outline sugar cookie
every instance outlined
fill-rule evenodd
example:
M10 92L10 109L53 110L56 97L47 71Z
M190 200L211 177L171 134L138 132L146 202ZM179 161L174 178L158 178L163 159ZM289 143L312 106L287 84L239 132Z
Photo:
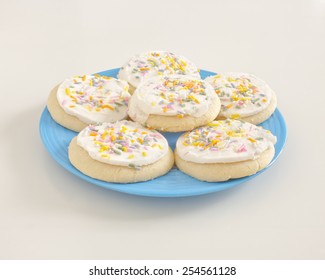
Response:
M178 75L171 75L169 76L160 76L148 79L139 86L131 97L129 104L129 108L128 113L131 119L142 124L155 129L163 131L176 132L189 130L206 124L215 119L220 109L220 102L211 85L203 80L192 77L194 76Z
M196 66L189 60L183 56L177 55L171 52L163 51L150 51L135 56L130 59L119 71L118 77L128 82L130 86L130 91L132 94L137 86L146 79L157 76L162 76L174 74L187 75L192 75L198 78L200 78L199 72Z
M127 118L127 108L130 95L128 91L128 84L124 81L109 77L94 75L85 75L83 76L75 76L67 79L52 90L48 99L47 107L51 115L56 122L69 129L79 132L89 124L93 124L105 122L113 122Z
M184 134L177 140L175 154L175 162L178 168L185 173L200 180L210 182L225 181L230 179L243 177L251 175L266 167L271 161L275 152L274 145L277 139L270 132L262 128L240 120L232 120L228 119L226 120L214 121L207 125Z
M71 142L69 146L69 159L74 166L83 173L93 178L109 182L120 183L128 183L146 181L166 174L172 167L174 163L174 157L166 139L161 134L156 131L145 128L139 124L125 120L113 123L104 123L100 125L90 125L81 131Z
M228 72L230 73L220 73L216 75L208 77L205 80L211 84L214 88L221 101L221 109L217 119L227 119L225 118L240 119L255 124L260 124L271 116L276 108L277 105L276 96L272 89L263 81L252 74Z

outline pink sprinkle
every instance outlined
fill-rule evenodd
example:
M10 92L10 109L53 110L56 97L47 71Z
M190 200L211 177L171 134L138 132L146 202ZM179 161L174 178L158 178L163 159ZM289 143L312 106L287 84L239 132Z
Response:
M247 149L245 144L242 144L237 150L237 152L246 152L247 150Z

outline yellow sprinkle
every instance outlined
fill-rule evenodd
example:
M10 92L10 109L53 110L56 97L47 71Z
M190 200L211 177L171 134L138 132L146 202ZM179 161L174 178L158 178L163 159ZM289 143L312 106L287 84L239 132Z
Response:
M227 131L226 134L231 137L235 136L234 135L234 132L232 131Z
M251 98L249 97L241 97L240 100L243 101L251 100Z
M141 71L146 71L151 69L148 67L143 67L138 69Z
M92 95L91 97L90 95L89 100L92 101L93 99Z
M184 114L179 114L178 113L177 118L183 118L184 116Z
M237 95L235 94L234 93L231 97L234 101L238 101L239 99Z
M229 104L225 107L228 109L230 109L233 105L234 104Z
M184 60L180 60L181 65L183 66L187 66L187 64Z
M211 123L209 123L208 126L213 127L215 127L219 126L219 123L215 122Z
M113 110L115 109L111 106L107 104L105 104L100 107L102 108L107 108L111 110Z
M92 131L92 133L91 131L89 135L92 136L97 136L99 134L96 132Z
M233 114L232 116L231 114L231 119L239 119L240 118L240 114Z
M102 76L103 79L110 80L112 78L107 76Z
M86 79L86 75L82 76L82 81L85 81Z
M101 76L98 74L94 74L95 77L99 78Z
M77 102L77 101L76 97L75 97L71 95L68 96L75 102Z
M268 101L266 100L268 99L264 98L263 97L262 102L266 103Z
M250 137L249 136L248 140L253 143L257 141L256 140Z
M140 144L143 144L143 139L142 139L138 137L137 140Z
M109 155L105 154L101 154L102 157L105 158L109 159L111 157Z
M200 103L193 95L189 95L188 98L189 98L195 102L195 103L199 104Z
M106 131L100 136L102 137L100 138L104 140L107 135L108 135L108 131Z
M117 138L113 135L111 135L111 141L115 141L116 139Z
M241 92L246 92L248 90L245 86L241 85L239 85L237 89Z
M105 145L102 145L100 149L100 152L103 152L109 149L109 147Z
M70 95L70 89L68 88L66 88L65 91L67 95Z
M134 155L132 154L128 156L128 159L130 159L134 158Z
M161 149L162 151L163 147L159 144L158 145L159 149Z
M227 135L231 137L243 137L246 135L243 133L239 132L235 132L231 130L230 130L226 132Z
M143 157L147 156L146 152L142 152L142 156L145 156Z
M213 139L211 142L212 145L214 145L218 143L219 142L221 141L217 139Z
M122 151L125 152L127 152L127 148L126 147L122 147Z
M68 107L73 108L75 107L75 105L71 105Z
M93 86L93 82L92 78L89 82L89 85L92 86Z

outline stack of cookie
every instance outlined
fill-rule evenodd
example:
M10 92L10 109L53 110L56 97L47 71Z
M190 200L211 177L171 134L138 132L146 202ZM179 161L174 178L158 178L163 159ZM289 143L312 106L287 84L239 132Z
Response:
M121 183L129 183L149 180L166 174L173 166L175 161L177 167L186 174L203 181L217 182L251 175L266 167L273 158L276 139L270 132L257 125L269 118L276 108L276 98L274 93L266 83L253 75L242 73L220 73L202 80L196 66L185 57L164 51L151 51L133 57L119 70L118 79L97 75L89 75L75 76L67 79L52 90L48 100L48 109L53 119L60 125L80 133L71 141L69 148L69 159L76 168L90 177L110 182ZM177 141L175 152L171 150L165 137L160 132L184 132Z

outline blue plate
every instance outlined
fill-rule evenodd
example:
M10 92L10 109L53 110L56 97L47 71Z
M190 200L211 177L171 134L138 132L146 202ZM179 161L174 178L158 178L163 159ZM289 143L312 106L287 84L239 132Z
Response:
M122 184L110 183L95 179L85 175L73 167L68 158L68 146L71 140L77 133L67 129L58 124L54 121L46 108L45 108L41 116L39 127L42 140L47 150L54 159L67 170L84 180L93 184L109 189L135 195L162 197L178 197L200 195L220 191L233 187L249 180L257 176L272 165L277 159L284 147L287 135L286 125L283 117L278 108L269 119L261 124L266 129L270 130L277 138L277 142L275 146L275 155L271 163L264 169L254 175L238 179L230 180L226 182L214 183L202 182L187 175L175 168L171 170L168 174L150 181L130 184ZM171 147L174 148L177 138L182 133L163 133L167 139ZM97 73L99 74L116 77L119 70L118 68ZM212 72L201 70L201 78L216 74Z

